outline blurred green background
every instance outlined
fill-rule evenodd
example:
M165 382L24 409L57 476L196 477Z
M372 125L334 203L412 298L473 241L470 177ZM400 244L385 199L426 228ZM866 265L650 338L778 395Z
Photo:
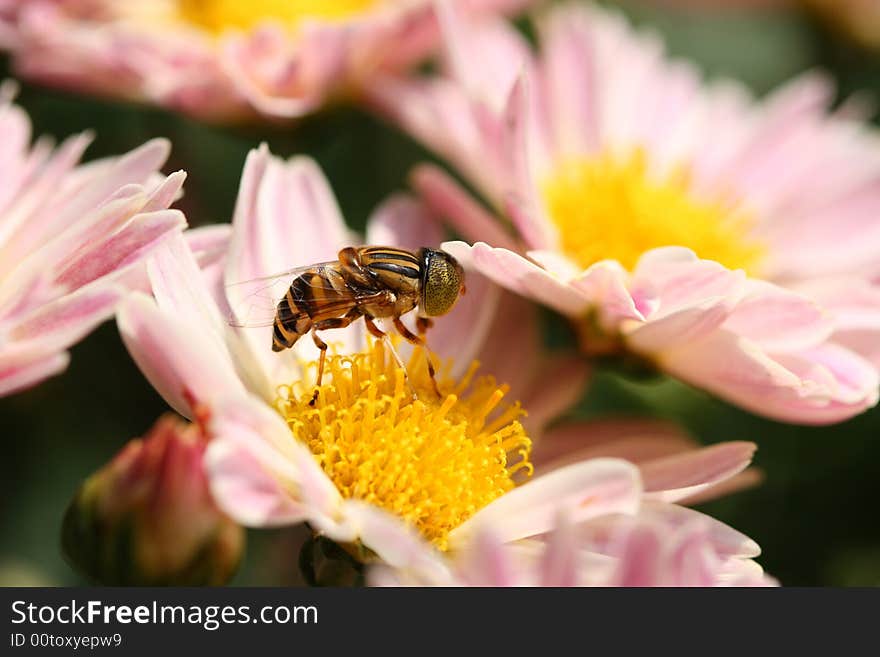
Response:
M620 411L668 418L680 422L706 443L737 439L752 440L760 444L755 463L768 475L760 487L705 505L702 509L755 538L765 550L760 562L785 585L880 585L880 408L833 428L799 428L759 419L670 380L632 381L601 367L586 398L572 414L585 417ZM74 584L83 582L65 563L58 547L62 512L83 478L106 462L129 439L143 434L166 408L134 366L122 346L114 324L109 322L74 349L70 370L28 392L0 400L0 424L5 452L0 470L0 584ZM229 221L246 151L266 140L275 154L309 153L324 167L350 225L362 228L371 209L388 193L403 188L409 167L428 156L421 148L383 123L353 109L335 109L294 129L275 127L221 128L208 126L158 110L79 97L24 84L18 100L31 116L35 133L61 138L89 128L97 133L88 158L124 152L157 135L171 138L174 148L167 170L184 169L189 173L183 207L192 225ZM856 90L880 91L880 57L847 44L799 11L769 11L672 9L634 1L621 3L637 23L652 25L664 34L672 53L693 59L711 76L730 75L746 81L759 95L800 71L820 66L835 75L843 95ZM302 530L250 531L246 561L234 584L299 584L296 558ZM549 340L567 337L561 320L546 314Z

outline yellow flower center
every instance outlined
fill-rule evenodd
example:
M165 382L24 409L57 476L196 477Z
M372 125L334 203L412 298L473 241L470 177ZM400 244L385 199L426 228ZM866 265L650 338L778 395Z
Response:
M542 193L550 216L557 226L562 248L567 255L584 268L602 259L614 259L631 271L641 255L649 249L671 245L689 247L702 258L716 261L732 269L744 269L753 273L760 263L764 250L752 233L753 217L732 198L702 199L693 192L688 170L682 167L662 180L650 175L644 150L638 149L623 159L607 152L594 159L567 161L542 183Z
M246 29L254 27L262 22L274 20L295 28L302 20L308 18L329 21L346 20L373 8L383 0L177 0L178 10L183 19L214 33L219 33L231 29Z
M479 364L473 363L466 375L456 382L445 371L438 374L439 399L428 376L424 352L416 349L407 366L409 380L378 341L367 352L350 356L327 355L324 384L319 388L316 404L310 405L315 388L302 383L280 388L277 407L296 437L306 443L321 466L344 497L363 500L383 508L406 520L439 548L446 549L448 533L490 502L507 492L531 474L533 467L529 460L531 443L518 419L524 413L518 404L501 404L508 386L499 386L491 376L475 376Z

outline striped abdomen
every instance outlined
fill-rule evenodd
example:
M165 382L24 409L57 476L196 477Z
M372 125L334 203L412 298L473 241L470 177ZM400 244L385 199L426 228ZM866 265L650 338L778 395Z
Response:
M286 293L277 306L273 330L273 351L280 351L293 346L299 338L310 330L315 322L344 315L356 305L355 296L340 272L331 266L325 265L303 273L294 279Z

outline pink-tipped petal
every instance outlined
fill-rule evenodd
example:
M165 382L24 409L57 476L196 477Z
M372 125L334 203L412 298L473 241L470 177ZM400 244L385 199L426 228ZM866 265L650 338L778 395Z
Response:
M372 505L356 500L348 500L343 503L342 512L352 524L358 527L358 538L366 546L375 552L384 563L397 568L412 570L433 581L443 581L451 576L439 553L414 530L406 525L400 518Z
M622 587L644 587L657 586L661 580L662 573L660 560L663 545L660 531L650 523L638 522L625 530L614 553L618 558L618 566L612 580L612 585Z
M779 352L793 352L821 343L830 336L834 326L832 316L812 300L789 291L769 284L752 281L753 291L736 305L724 323L725 328L752 341L768 351Z
M680 499L677 503L687 506L694 506L761 485L766 477L763 471L753 466L727 479L723 480L717 484L688 495Z
M509 553L500 537L492 527L486 525L475 528L474 534L459 560L458 567L460 578L466 582L468 586L481 587L508 587L516 585L516 572Z
M554 531L547 537L545 550L541 560L541 585L551 587L570 587L578 585L578 550L577 537L572 524L565 509L559 511Z
M750 464L756 447L755 443L743 442L728 442L642 463L640 468L647 498L670 502L674 502L709 488L738 474Z
M499 540L510 541L547 532L553 527L556 509L562 507L569 508L572 522L576 524L597 516L613 513L633 513L639 504L642 488L637 468L628 462L612 459L596 459L565 467L533 480L507 493L479 511L450 534L450 541L455 545L460 545L480 523L498 523Z
M138 215L126 226L110 237L94 245L78 259L72 262L58 278L59 284L72 288L80 287L105 276L121 270L138 261L176 231L182 230L186 224L183 214L176 210L160 210L154 212Z
M131 355L149 381L170 405L184 416L194 417L194 410L189 400L209 405L218 399L244 393L244 387L236 374L228 353L216 351L212 343L206 343L196 328L159 309L152 300L139 293L134 293L120 304L117 321L122 338Z
M121 297L121 291L113 286L92 286L62 297L41 307L37 310L23 317L9 332L9 336L21 345L25 345L31 342L44 345L48 349L60 350L68 347L81 339L99 324L109 318Z
M410 181L413 187L436 216L447 221L462 237L471 242L484 241L499 247L515 251L517 247L516 242L501 227L498 220L483 208L447 173L435 165L425 164L416 167L410 176Z
M68 366L70 358L68 353L62 352L23 361L11 358L6 354L0 353L0 396L10 395L22 391L64 371Z
M224 334L224 324L194 256L184 235L176 235L159 247L147 263L147 267L153 295L160 309L182 320L203 328L207 337L216 343L218 350L222 350Z
M753 558L759 556L761 552L760 548L755 541L736 530L700 512L681 506L659 502L644 502L643 511L648 517L653 518L673 528L693 525L699 523L706 527L707 536L713 547L720 555L741 558Z
M279 526L301 522L308 518L308 509L288 494L279 483L246 448L233 442L215 439L208 447L205 458L212 494L219 507L238 522L246 526L257 527Z
M463 242L445 242L443 248L459 260L466 268L472 267L507 289L549 306L566 315L578 316L586 312L588 305L587 299L565 283L518 254L503 248L494 248L482 242L470 246Z

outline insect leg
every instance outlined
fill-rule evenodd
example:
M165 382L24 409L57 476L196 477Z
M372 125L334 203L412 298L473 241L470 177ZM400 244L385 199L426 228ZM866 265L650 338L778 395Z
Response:
M371 317L364 315L364 321L371 334L383 341L385 345L390 351L398 366L404 373L405 380L410 388L412 395L414 401L418 398L409 380L408 374L404 363L391 342L388 336L374 324Z
M322 331L327 329L344 328L351 324L361 314L356 307L340 318L330 318L316 322L312 325L312 335L314 343L321 351L319 359L319 365L315 391L309 405L314 406L319 394L318 388L321 386L327 348L327 344L317 335L317 331Z
M438 398L442 397L437 384L435 375L435 371L433 363L433 356L429 349L423 337L414 334L409 330L399 316L394 318L394 325L399 333L408 341L413 344L423 347L426 353L427 366L429 375L432 383L433 388Z
M318 397L319 391L319 387L321 386L325 362L326 354L328 347L326 343L317 335L317 325L313 325L311 333L314 343L320 351L319 362L315 391L309 405L314 406Z

